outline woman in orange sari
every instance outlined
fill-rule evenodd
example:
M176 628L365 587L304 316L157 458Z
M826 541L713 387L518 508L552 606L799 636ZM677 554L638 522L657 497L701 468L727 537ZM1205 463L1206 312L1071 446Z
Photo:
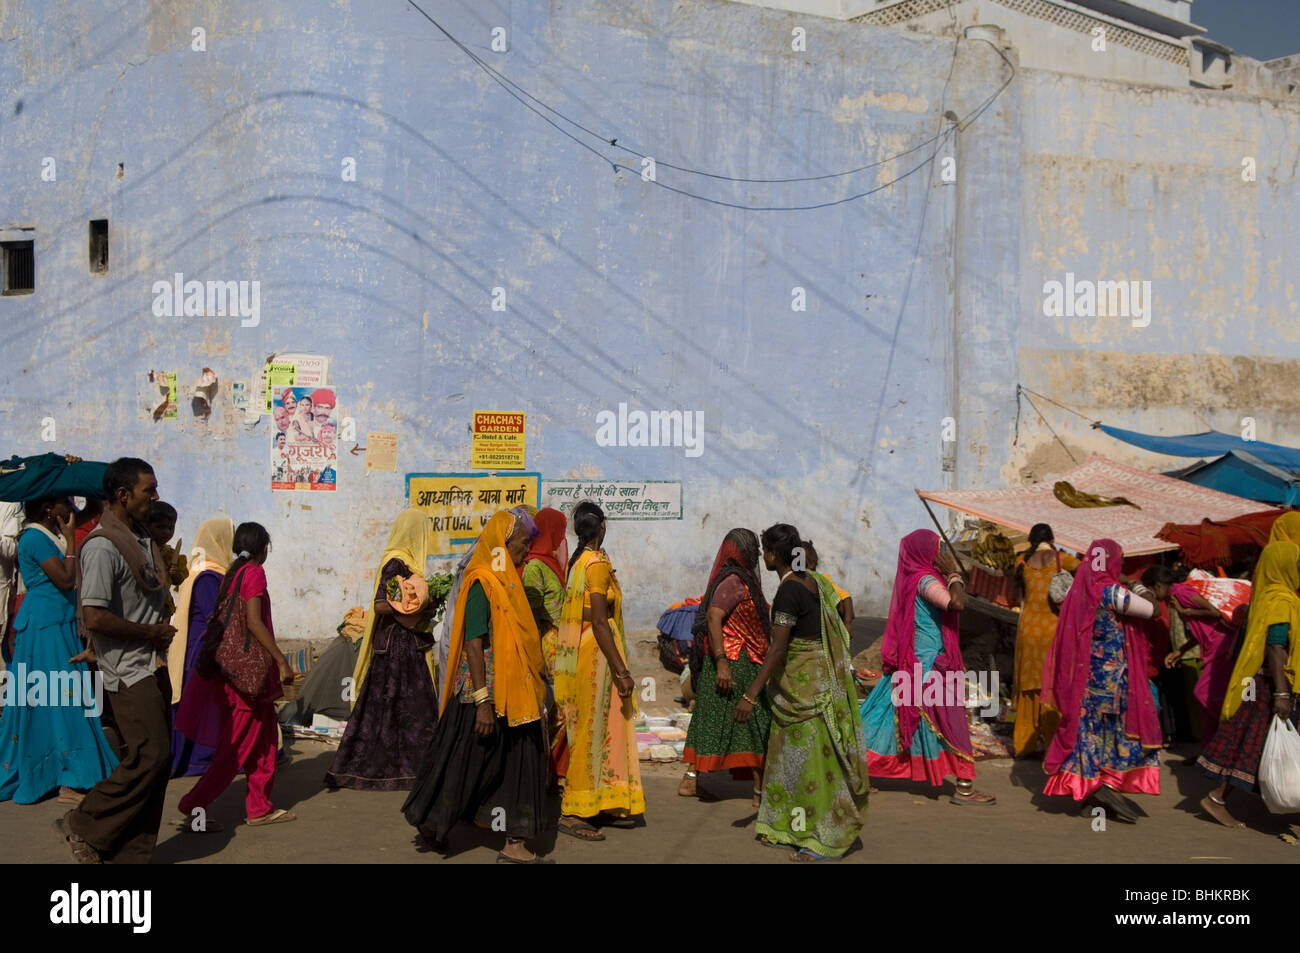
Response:
M1015 756L1020 757L1045 750L1056 729L1056 713L1041 706L1040 695L1044 662L1056 631L1058 617L1048 599L1052 578L1059 571L1074 572L1080 563L1076 558L1055 548L1053 531L1047 523L1033 525L1029 534L1030 547L1016 565L1016 580L1023 602L1017 629L1014 665L1015 720L1013 742Z
M606 826L633 827L646 808L636 745L634 683L626 662L627 652L622 619L622 592L607 555L601 547L606 531L605 515L598 505L584 500L574 510L573 525L579 544L569 563L565 605L561 617L555 667L555 695L562 712L567 738L568 757L559 831L584 840L604 840L604 835L588 820L604 814Z
M548 863L529 850L525 842L539 835L544 828L547 776L547 744L543 721L545 689L541 643L519 572L536 529L528 517L501 510L488 521L475 545L461 579L439 701L441 715L402 813L436 849L444 844L452 828L463 819L506 832L506 844L496 861L508 863Z

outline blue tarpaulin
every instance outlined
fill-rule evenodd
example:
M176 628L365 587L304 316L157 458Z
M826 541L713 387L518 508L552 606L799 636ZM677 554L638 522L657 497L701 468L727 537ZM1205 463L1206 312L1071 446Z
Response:
M1248 441L1234 435L1215 431L1166 437L1139 433L1098 423L1097 428L1117 439L1153 452L1174 456L1191 457L1216 457L1235 452L1244 452L1265 463L1290 471L1300 472L1300 449L1292 448L1259 441Z
M1166 474L1205 487L1249 499L1281 505L1300 505L1300 473L1273 466L1248 453L1234 451L1215 460L1201 462Z

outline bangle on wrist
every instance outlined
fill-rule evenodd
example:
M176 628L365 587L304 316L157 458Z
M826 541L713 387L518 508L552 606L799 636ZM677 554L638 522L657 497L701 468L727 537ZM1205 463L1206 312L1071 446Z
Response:
M489 700L490 693L488 688L486 686L470 693L471 700L477 705Z

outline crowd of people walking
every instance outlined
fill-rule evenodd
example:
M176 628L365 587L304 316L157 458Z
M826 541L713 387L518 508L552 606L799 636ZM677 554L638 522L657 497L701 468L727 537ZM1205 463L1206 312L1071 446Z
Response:
M398 514L376 569L368 615L348 690L353 711L324 783L331 788L408 791L401 812L428 850L444 851L457 824L470 823L500 835L499 863L550 863L538 852L544 831L599 843L606 828L643 827L647 808L636 741L637 704L623 621L623 591L607 545L607 518L598 504L584 500L568 519L556 509L519 506L495 512L457 566L445 601L431 593L425 574L437 541L433 518L414 507ZM275 703L294 676L276 641L265 566L273 544L264 526L217 515L200 523L189 563L168 546L176 528L176 511L159 500L156 476L144 460L123 457L104 471L104 504L79 511L66 497L29 500L12 549L26 593L12 621L11 671L45 672L62 687L102 680L102 696L5 706L0 716L0 798L28 804L54 794L71 808L56 825L78 862L141 862L152 857L169 777L199 776L179 803L178 828L195 834L222 829L206 810L244 772L246 821L252 827L296 820L272 800L280 742ZM920 529L902 538L882 645L884 680L859 703L851 657L852 599L817 567L817 552L792 524L778 523L761 532L732 528L720 543L695 617L689 667L695 702L686 738L680 797L698 797L705 777L722 771L752 781L756 840L803 862L839 859L859 842L875 777L944 790L957 806L993 807L997 799L978 789L958 625L968 599L961 564L936 533ZM1014 575L1022 600L1015 664L1015 754L1043 757L1044 794L1096 805L1123 822L1141 817L1128 794L1158 794L1173 672L1198 648L1202 670L1192 693L1202 715L1204 746L1195 763L1218 784L1200 804L1210 818L1240 827L1225 805L1233 789L1256 790L1264 741L1273 716L1294 720L1293 696L1300 667L1300 512L1280 516L1259 558L1245 624L1238 626L1165 566L1149 566L1140 581L1125 576L1119 544L1099 538L1076 558L1057 549L1050 526L1035 525ZM764 571L777 576L770 604L763 589ZM1181 643L1170 641L1174 621L1186 629Z

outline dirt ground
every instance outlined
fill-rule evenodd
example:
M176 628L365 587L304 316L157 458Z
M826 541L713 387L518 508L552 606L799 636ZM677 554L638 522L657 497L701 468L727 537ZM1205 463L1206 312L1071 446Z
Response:
M1135 825L1109 821L1101 831L1074 804L1040 794L1045 778L1038 762L980 761L977 785L997 797L995 806L957 806L948 801L951 784L940 793L900 782L880 781L860 843L843 863L1132 863L1209 864L1300 861L1300 847L1289 846L1278 836L1289 830L1283 820L1269 815L1259 797L1239 793L1228 803L1250 830L1230 831L1198 814L1196 804L1211 785L1195 768L1179 763L1194 747L1163 756L1160 796L1133 798L1148 814ZM182 833L170 826L179 800L196 779L176 779L170 783L164 824L154 863L492 863L501 837L464 824L451 838L449 857L420 852L400 811L404 792L326 791L321 782L336 749L320 741L292 740L291 760L278 769L274 801L298 814L298 822L258 829L242 825L244 784L241 778L213 805L208 815L226 826L222 833ZM629 830L608 829L604 842L587 843L553 833L536 846L560 863L784 863L788 853L759 847L755 841L749 783L708 775L702 782L707 798L686 800L675 793L682 771L681 764L642 764L647 801L646 826ZM51 825L66 808L52 798L35 805L0 804L0 863L67 863L71 855ZM678 709L676 680L660 666L644 633L632 633L634 675L655 680L656 699L641 706L652 715Z

